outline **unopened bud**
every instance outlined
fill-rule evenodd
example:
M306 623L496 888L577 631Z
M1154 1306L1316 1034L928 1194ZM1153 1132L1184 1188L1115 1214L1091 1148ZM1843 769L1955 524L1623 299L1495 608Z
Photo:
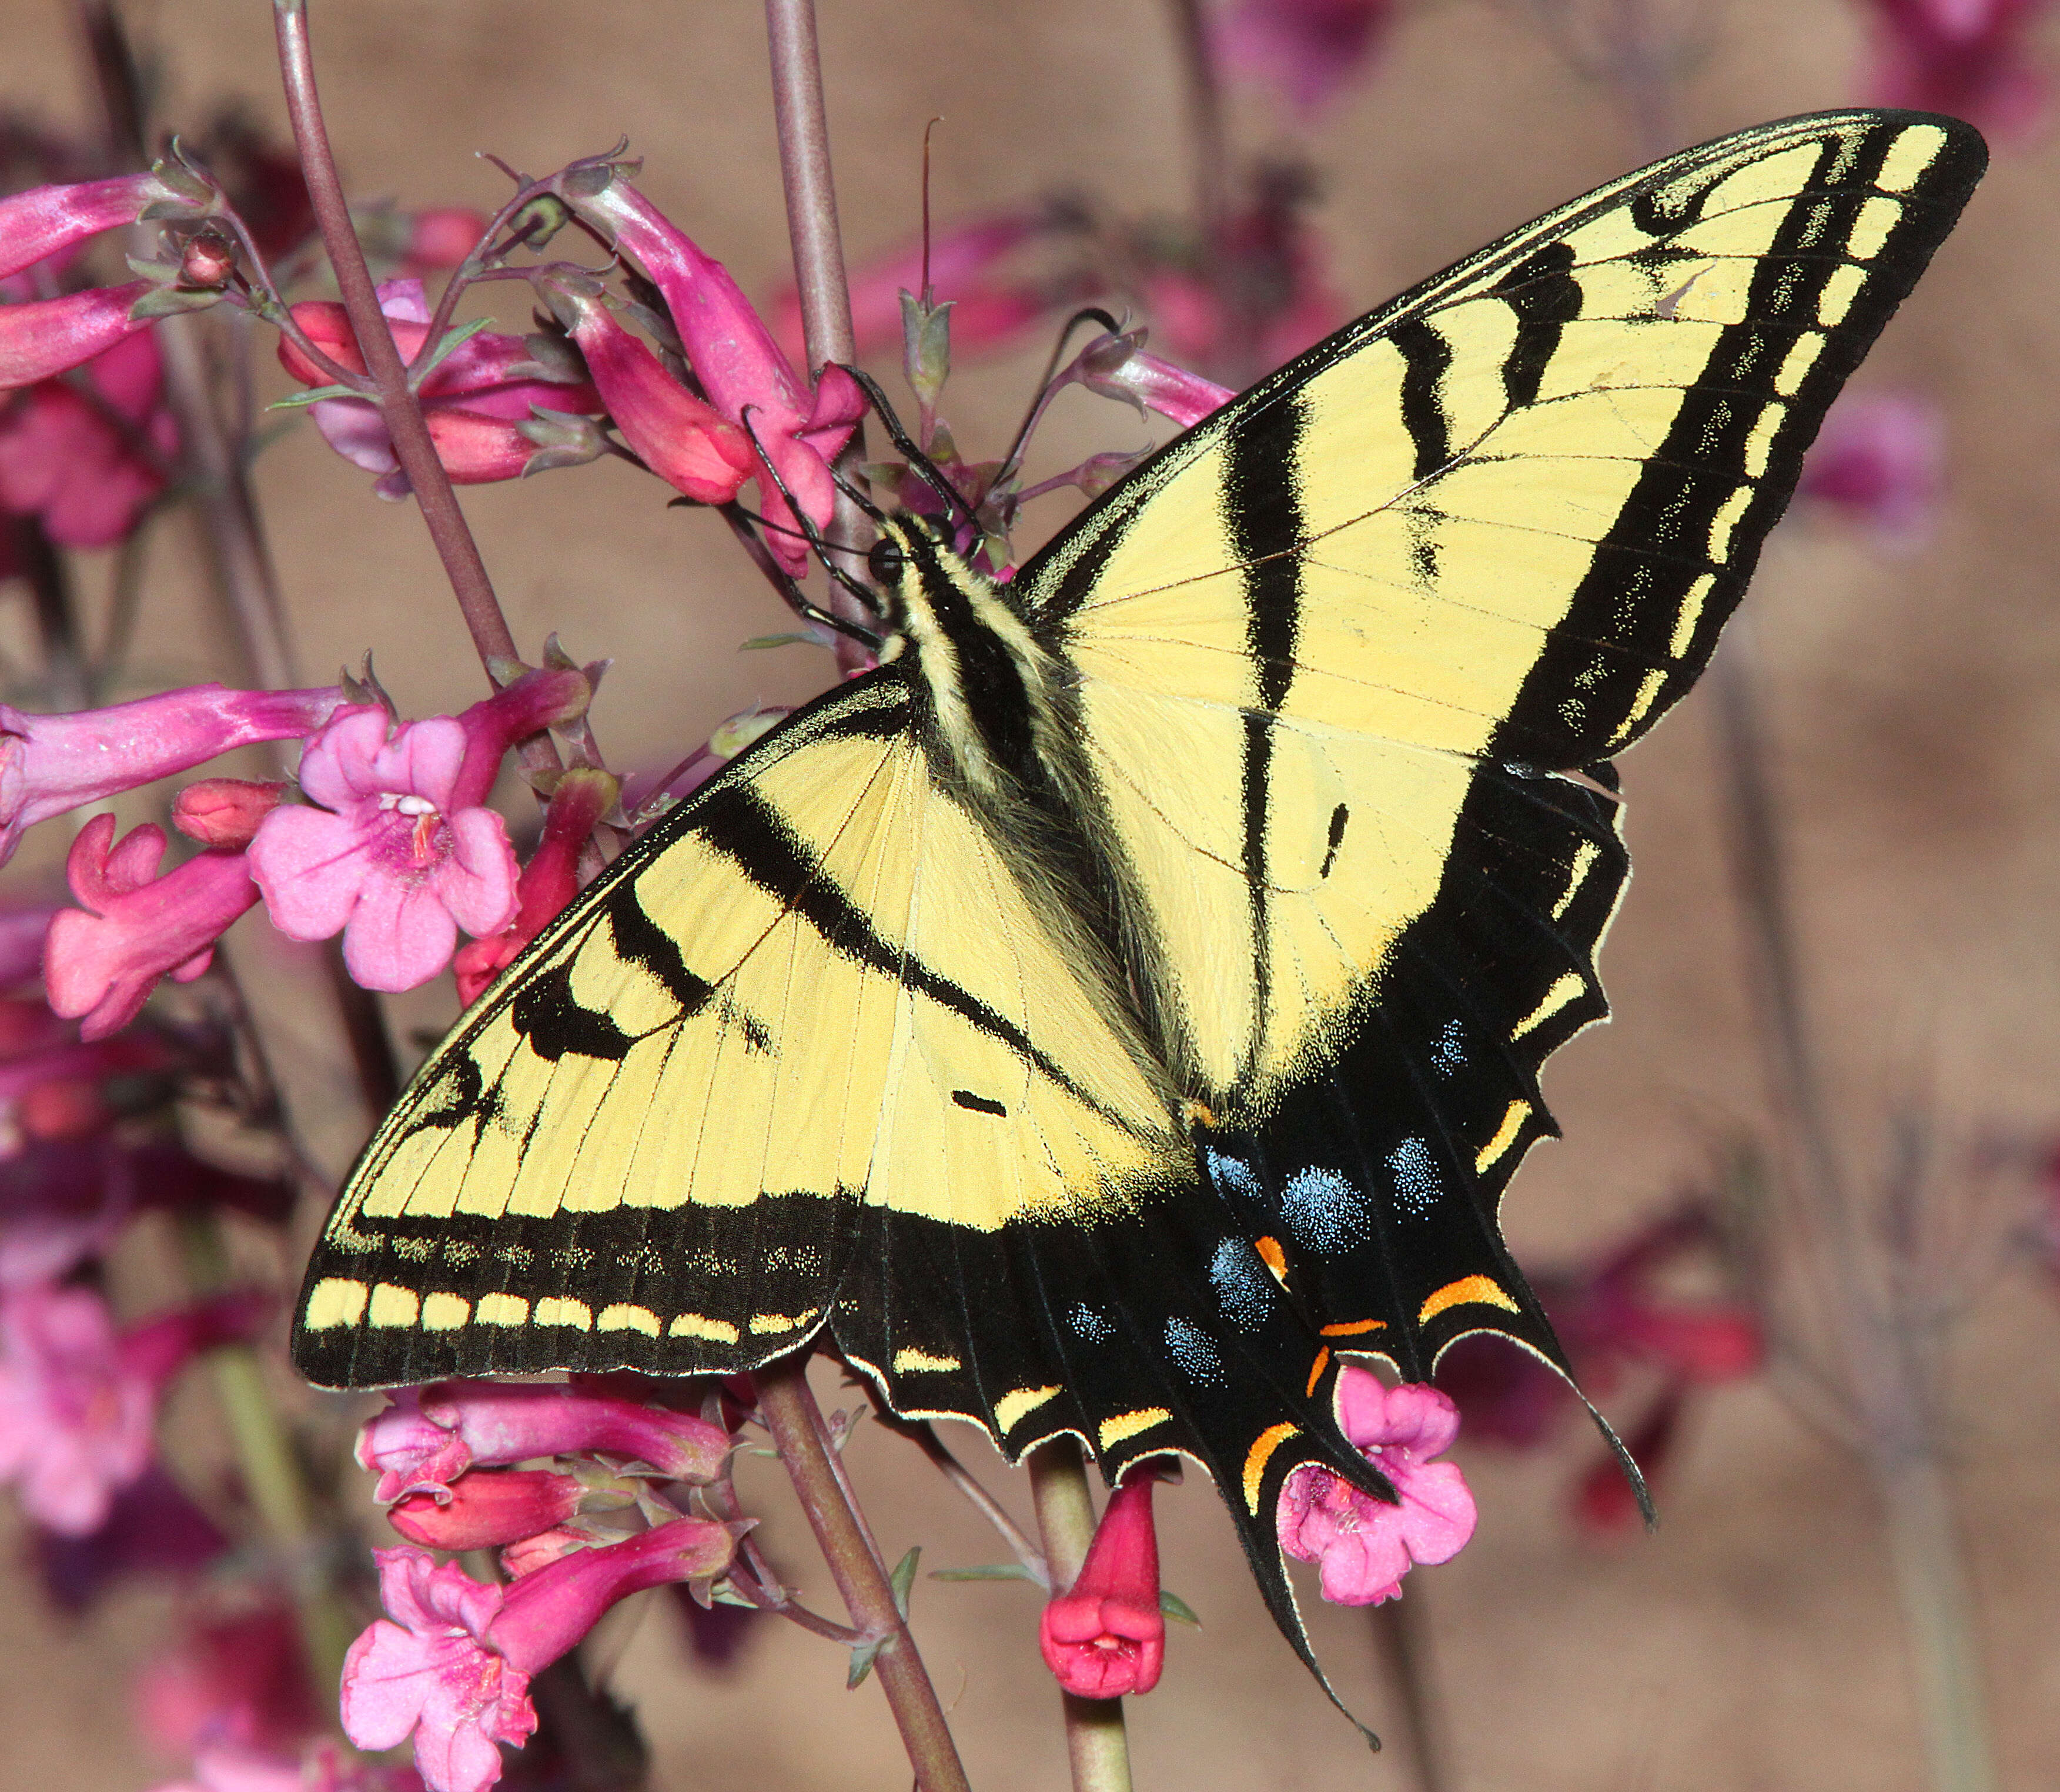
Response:
M198 291L217 291L226 288L236 269L235 245L228 239L208 230L191 237L186 245L179 265L178 284L183 289Z
M241 850L248 846L264 818L279 805L286 787L284 782L263 782L225 778L202 780L182 788L175 800L172 820L180 832L209 847Z

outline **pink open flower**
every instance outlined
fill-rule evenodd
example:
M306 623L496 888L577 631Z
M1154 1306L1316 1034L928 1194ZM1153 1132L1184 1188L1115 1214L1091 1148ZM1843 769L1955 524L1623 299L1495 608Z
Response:
M416 1761L429 1792L480 1792L501 1777L501 1742L521 1746L537 1726L528 1692L529 1674L487 1645L488 1628L504 1603L501 1587L474 1581L454 1562L439 1567L422 1551L405 1547L377 1551L382 1603L389 1617L375 1622L356 1640L345 1658L340 1711L345 1734L360 1748L381 1751L414 1738Z
M1874 62L1868 97L1873 104L1944 112L1963 118L1994 134L2023 135L2041 122L2050 98L2050 78L2034 58L2034 36L2049 0L1871 0Z
M662 293L689 362L717 412L749 436L804 515L819 529L829 521L836 497L828 469L865 411L864 393L848 375L828 369L812 392L722 264L709 257L619 173L600 192L567 191L563 197L581 214L613 235L619 248L638 262ZM761 474L760 508L773 525L767 545L791 573L804 571L808 552L787 500Z
M539 442L527 432L538 412L597 415L604 407L594 388L572 370L544 366L522 337L489 330L478 332L451 351L418 385L424 417L439 458L455 484L494 482L521 477L540 452ZM409 491L377 406L369 398L336 397L313 405L315 424L331 447L356 465L381 476L374 490L385 498L404 498ZM362 354L343 306L333 301L310 301L293 307L294 321L333 361L357 373L365 371ZM419 353L432 319L421 280L400 278L378 287L381 305L404 362ZM285 370L311 388L329 385L329 376L282 336L278 351Z
M497 933L516 916L517 868L501 817L483 806L505 752L519 739L583 716L596 674L556 669L532 671L457 717L438 716L392 728L383 709L362 705L341 711L309 744L300 765L300 785L313 805L281 805L262 818L249 850L250 864L275 925L289 939L317 940L343 932L345 966L362 988L391 992L417 988L450 961L460 928L478 936Z
M73 1537L91 1533L106 1519L118 1491L138 1480L152 1460L154 1423L158 1398L174 1374L197 1350L247 1335L262 1311L245 1296L226 1296L118 1331L104 1300L90 1288L44 1287L0 1291L0 1481L13 1482L29 1516L50 1530Z
M729 503L760 470L756 451L745 433L667 373L650 348L620 322L601 298L598 285L584 277L547 270L533 277L578 345L612 421L628 445L651 470L697 503Z
M1921 545L1935 517L1944 477L1943 425L1937 406L1912 393L1893 392L1846 393L1833 405L1805 461L1797 495L1826 505L1869 529L1885 547L1903 549Z
M0 704L0 864L11 856L24 830L42 820L186 769L239 746L304 735L324 723L341 700L336 687L276 692L242 692L210 684L96 710L57 715L30 714Z
M665 1478L705 1483L718 1473L733 1445L728 1433L697 1416L574 1387L457 1380L395 1391L391 1405L364 1427L357 1448L361 1466L381 1471L374 1497L385 1504L420 1491L448 1500L452 1483L472 1467L509 1465L537 1458L592 1452L645 1463Z
M1216 51L1229 69L1272 82L1305 116L1320 110L1371 62L1394 17L1393 0L1237 0L1216 22Z
M1338 1377L1336 1403L1339 1424L1346 1436L1387 1479L1397 1495L1395 1503L1368 1497L1327 1468L1308 1463L1295 1469L1283 1487L1276 1517L1282 1551L1297 1559L1319 1563L1322 1597L1342 1604L1377 1603L1401 1594L1401 1578L1414 1565L1434 1565L1450 1559L1471 1539L1477 1518L1473 1499L1457 1466L1431 1460L1449 1447L1459 1432L1459 1412L1449 1398L1428 1385L1406 1383L1389 1390L1370 1371L1347 1366Z
M155 874L169 842L162 830L146 823L114 845L115 817L104 814L89 820L75 840L67 861L67 879L82 908L62 911L52 923L46 949L46 984L54 1012L80 1020L82 1039L102 1039L133 1020L162 977L189 982L208 970L216 940L258 897L243 854L202 852L161 878Z
M164 466L178 449L177 429L162 401L160 357L154 335L129 336L86 363L77 376L90 385L97 399L90 399L70 381L44 380L22 393L0 413L0 509L16 515L35 515L51 540L66 547L98 548L122 539L165 484Z
M521 1746L537 1726L528 1690L530 1677L573 1649L613 1604L645 1586L720 1576L735 1551L733 1529L715 1521L681 1519L607 1547L573 1551L503 1587L475 1582L454 1563L437 1567L423 1551L405 1547L374 1552L380 1565L381 1601L389 1615L361 1634L346 1657L341 1695L345 1733L359 1748L384 1750L413 1737L416 1762L429 1792L482 1792L501 1777L500 1742Z
M1040 1625L1040 1650L1048 1666L1067 1690L1085 1698L1111 1698L1151 1691L1160 1678L1164 1661L1165 1622L1160 1606L1158 1560L1152 1502L1157 1475L1148 1468L1134 1471L1110 1498L1079 1575L1071 1586L1048 1602Z

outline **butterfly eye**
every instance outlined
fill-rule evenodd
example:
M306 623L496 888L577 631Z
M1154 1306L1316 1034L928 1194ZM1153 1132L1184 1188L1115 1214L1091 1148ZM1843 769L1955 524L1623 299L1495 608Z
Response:
M884 588L892 588L900 583L906 561L900 544L891 537L882 537L873 544L868 554L868 570L876 584Z

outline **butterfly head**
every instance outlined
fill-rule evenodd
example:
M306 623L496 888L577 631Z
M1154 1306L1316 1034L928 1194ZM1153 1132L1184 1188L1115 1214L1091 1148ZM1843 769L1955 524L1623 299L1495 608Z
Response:
M903 511L882 516L868 560L888 637L878 656L883 663L899 663L926 692L939 732L964 774L977 786L1010 769L1020 773L1040 747L1052 713L1050 662L1008 598L1006 589L971 564L953 545L944 521Z

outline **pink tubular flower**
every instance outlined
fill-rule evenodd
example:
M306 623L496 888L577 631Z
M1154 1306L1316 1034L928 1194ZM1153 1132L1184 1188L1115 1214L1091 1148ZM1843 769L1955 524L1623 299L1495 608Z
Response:
M29 1516L50 1530L73 1537L90 1534L107 1518L118 1491L138 1480L150 1462L157 1400L174 1374L197 1350L248 1334L258 1311L246 1297L233 1296L166 1315L118 1334L104 1300L90 1289L37 1287L0 1291L0 1480L14 1482Z
M952 305L952 334L955 351L970 353L1010 344L1072 295L1071 284L1045 285L1000 278L996 271L1013 253L1042 236L1079 227L1076 220L1058 206L1002 210L943 229L930 241L927 273L936 302ZM921 293L924 273L924 247L919 237L853 269L850 289L856 353L863 357L899 343L902 332L901 292ZM787 353L797 363L802 357L803 337L799 297L789 288L772 305L772 331Z
M614 235L618 246L637 261L661 291L693 369L718 413L754 439L778 480L817 528L827 523L834 509L835 490L828 469L865 411L864 394L848 376L828 369L812 393L723 265L707 256L618 173L600 193L565 194L573 209ZM797 533L769 532L767 545L788 571L799 574L807 566L807 549L787 500L761 475L761 509L770 521Z
M75 840L67 862L67 879L82 908L62 911L51 924L46 952L46 981L53 1011L81 1021L81 1038L94 1041L119 1030L135 1017L162 977L190 982L208 969L216 940L258 899L244 855L204 852L162 878L155 875L168 843L162 830L150 824L139 827L114 846L115 818L105 814L90 820Z
M1848 393L1833 405L1805 461L1798 495L1829 505L1869 529L1888 548L1905 549L1922 544L1935 515L1943 477L1943 429L1937 407L1914 394L1898 393Z
M388 1507L388 1521L411 1543L429 1548L456 1551L520 1543L557 1529L579 1512L585 1488L576 1477L547 1471L501 1469L464 1474L440 1494L425 1491L408 1494Z
M102 231L134 223L146 208L182 198L154 174L138 174L74 184L38 186L0 198L0 277L15 274Z
M604 407L594 388L573 372L541 364L524 337L482 330L454 348L419 384L424 416L440 459L456 484L493 482L521 477L540 450L526 429L538 412L597 415ZM337 397L313 405L315 424L333 449L355 464L381 477L374 490L396 501L409 492L378 409L369 399ZM292 316L310 340L340 365L356 373L365 370L361 352L342 305L318 300L294 305ZM381 303L404 361L420 352L431 317L421 280L401 278L380 285ZM328 376L283 336L278 352L285 370L311 388L327 385Z
M138 301L159 289L154 282L140 279L117 287L93 289L54 298L0 305L0 390L26 386L54 377L94 358L132 335L150 328L155 318L133 315Z
M1040 1625L1040 1650L1048 1666L1066 1690L1087 1698L1109 1698L1149 1692L1158 1682L1163 1666L1165 1627L1160 1606L1157 1549L1151 1501L1157 1476L1149 1468L1134 1471L1110 1499L1079 1574L1070 1588L1048 1602Z
M1217 21L1215 34L1216 50L1228 69L1272 80L1305 117L1322 109L1373 58L1394 15L1392 0L1240 0Z
M453 1381L394 1393L392 1404L362 1428L356 1451L360 1465L380 1472L374 1497L385 1505L419 1491L446 1501L457 1478L471 1467L504 1466L542 1457L592 1451L645 1463L665 1478L705 1483L717 1475L732 1446L728 1433L699 1417L567 1386Z
M651 470L690 499L711 505L729 502L760 469L749 437L667 373L650 348L617 321L587 281L547 273L538 277L538 284L579 345L597 388L624 440Z
M98 397L96 404L68 381L43 381L22 393L0 415L0 509L17 515L36 515L51 540L65 546L95 549L126 537L142 510L165 485L162 466L178 448L176 427L161 401L161 365L155 336L145 333L126 337L84 365L79 376Z
M438 716L389 729L386 713L374 706L357 706L339 712L310 742L302 756L299 782L314 806L281 806L262 818L249 850L250 865L278 930L293 940L318 940L343 932L345 964L361 987L393 992L419 986L450 961L460 928L480 936L499 932L517 914L517 866L501 817L482 805L506 751L517 740L583 715L593 686L585 674L556 669L532 672L457 717Z
M1283 1487L1276 1517L1280 1548L1295 1559L1319 1563L1322 1597L1342 1605L1375 1603L1401 1595L1400 1578L1414 1565L1435 1565L1449 1560L1471 1539L1477 1518L1472 1497L1457 1466L1430 1460L1448 1449L1459 1431L1459 1411L1447 1396L1426 1384L1404 1384L1389 1390L1370 1371L1347 1366L1339 1376L1335 1403L1344 1435L1386 1476L1396 1494L1395 1503L1369 1498L1328 1469L1311 1463L1296 1468Z
M611 1546L577 1551L524 1576L506 1589L473 1581L455 1563L437 1567L424 1551L406 1547L377 1551L382 1602L389 1615L361 1634L346 1656L341 1691L342 1726L353 1743L368 1750L390 1748L413 1736L417 1764L430 1792L483 1792L502 1772L497 1743L522 1744L537 1726L528 1692L529 1677L568 1653L615 1602L647 1586L720 1575L734 1553L734 1535L726 1524L684 1518Z
M1156 411L1184 429L1192 426L1237 395L1234 391L1145 352L1142 346L1146 333L1141 329L1116 335L1105 334L1088 345L1055 385L1075 380L1096 394L1130 403L1142 414L1148 409Z
M1871 0L1874 62L1869 82L1870 103L1944 112L1966 118L1993 134L2025 135L2043 118L2050 98L2050 81L2033 58L2030 40L2048 0Z
M619 792L617 780L604 770L576 767L564 772L551 794L541 843L517 880L517 911L509 927L496 935L472 941L458 949L453 963L461 1001L469 1005L546 925L568 905L579 888L577 870L580 854L601 817L615 806Z
M192 767L239 746L305 735L325 721L341 700L336 687L277 692L242 692L210 684L104 708L67 714L32 715L0 704L0 864L12 856L23 830L38 822Z

